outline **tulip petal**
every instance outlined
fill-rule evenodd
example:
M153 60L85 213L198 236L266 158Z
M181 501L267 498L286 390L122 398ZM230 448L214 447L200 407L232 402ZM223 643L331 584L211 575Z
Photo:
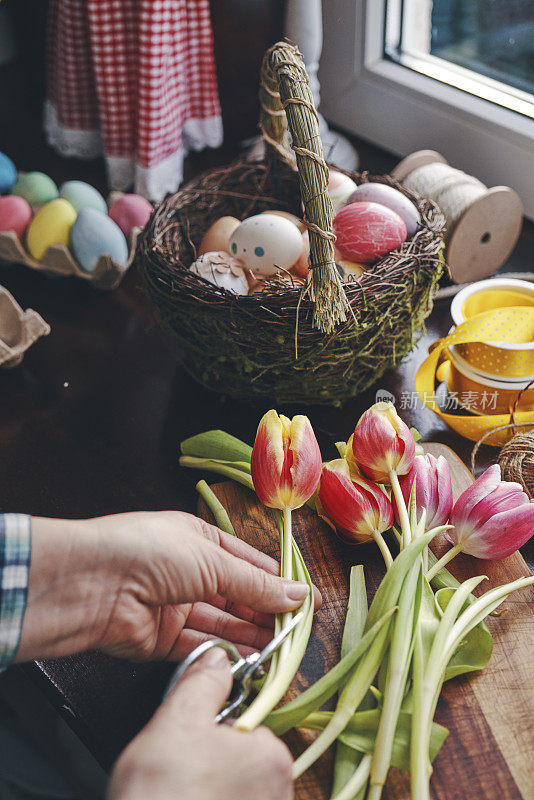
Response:
M276 411L270 410L262 418L258 426L256 437L251 457L251 474L256 492L261 502L269 507L282 508L279 497L281 480L286 455L284 446L283 425Z
M480 529L464 537L460 533L455 536L465 552L478 558L497 560L505 558L514 553L534 535L534 503L528 502L513 509L496 514Z
M312 496L319 482L322 466L322 460L320 450L310 421L306 415L296 415L289 424L289 449L292 455L290 468L292 488L291 503L291 508L299 508Z
M520 484L502 481L495 490L477 503L470 513L469 519L475 528L479 528L494 516L502 512L510 510L529 502L529 499L523 490Z
M344 539L353 542L362 542L371 540L373 531L383 532L391 526L393 517L391 505L385 494L377 487L362 478L356 481L351 480L349 468L345 459L338 459L323 466L318 496L323 513L334 523L336 529Z
M357 424L353 435L352 446L353 454L363 473L374 481L382 483L389 483L389 473L392 468L400 475L406 474L411 468L415 454L415 443L412 433L397 413L392 403L386 402L380 402L375 404L363 414Z
M473 508L491 492L498 486L501 481L501 474L499 465L492 465L470 486L461 494L454 505L451 515L450 523L455 526L460 525L467 521Z

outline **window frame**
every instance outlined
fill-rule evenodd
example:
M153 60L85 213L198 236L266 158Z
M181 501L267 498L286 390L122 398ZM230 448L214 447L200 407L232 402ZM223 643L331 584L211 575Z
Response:
M534 119L523 115L429 76L391 59L384 52L386 0L323 0L323 27L324 41L320 72L322 102L320 111L333 123L401 156L420 149L431 148L443 154L452 165L475 175L489 186L508 185L514 188L522 198L527 216L534 220Z

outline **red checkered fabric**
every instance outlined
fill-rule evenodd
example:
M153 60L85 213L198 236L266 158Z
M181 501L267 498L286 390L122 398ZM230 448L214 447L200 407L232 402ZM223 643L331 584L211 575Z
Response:
M209 0L51 0L48 60L48 86L45 124L50 142L64 154L91 157L102 151L106 156L111 188L126 189L134 182L136 189L155 200L177 187L182 177L182 160L187 150L220 145L223 137L215 69Z

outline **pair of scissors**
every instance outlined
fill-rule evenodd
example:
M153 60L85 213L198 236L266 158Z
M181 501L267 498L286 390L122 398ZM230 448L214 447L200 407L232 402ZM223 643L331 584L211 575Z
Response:
M279 632L262 651L253 653L245 657L241 656L235 645L223 639L216 638L203 643L193 650L182 662L172 675L164 697L166 699L181 679L188 668L207 652L215 647L220 647L228 654L231 664L231 671L233 679L233 684L227 705L215 716L215 722L220 723L228 718L236 715L251 692L253 682L264 676L263 666L274 654L299 623L304 616L303 612L298 612Z

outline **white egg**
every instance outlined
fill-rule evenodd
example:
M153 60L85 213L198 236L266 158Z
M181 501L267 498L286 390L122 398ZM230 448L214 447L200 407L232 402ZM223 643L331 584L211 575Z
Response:
M229 248L232 255L239 259L256 274L267 275L273 275L280 269L289 269L297 260L301 254L303 246L302 237L297 227L285 218L279 215L263 213L246 219L235 230L232 234L229 241Z
M357 185L351 178L344 174L335 170L330 170L327 190L331 200L334 210L334 215L344 207L350 195L357 189Z
M224 251L212 251L202 255L191 265L190 270L197 275L217 286L240 295L248 295L249 288L242 263Z

